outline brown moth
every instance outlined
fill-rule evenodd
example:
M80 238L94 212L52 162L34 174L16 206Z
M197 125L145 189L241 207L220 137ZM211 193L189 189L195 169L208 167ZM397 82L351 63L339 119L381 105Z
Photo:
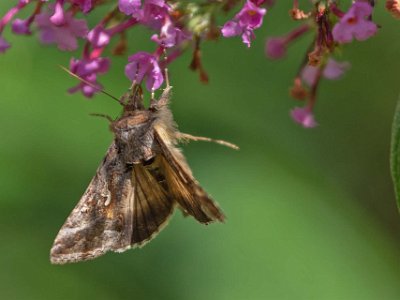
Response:
M143 106L143 96L140 86L136 85L118 101L123 105L123 115L114 121L110 119L110 128L115 137L96 173L82 197L60 230L51 249L50 259L53 264L71 263L93 259L109 251L120 252L138 246L142 246L153 238L166 225L176 206L186 215L190 215L204 225L214 221L224 221L224 215L218 206L204 191L194 177L184 157L176 145L180 139L207 140L211 139L182 134L178 131L168 106L171 87L166 88L158 101L152 101L148 109ZM236 146L220 140L211 140L218 143L237 148Z

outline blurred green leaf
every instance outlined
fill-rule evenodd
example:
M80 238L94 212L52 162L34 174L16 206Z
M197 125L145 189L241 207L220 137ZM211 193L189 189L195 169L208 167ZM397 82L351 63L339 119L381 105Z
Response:
M389 16L381 4L374 15L382 27L378 35L367 41L346 46L342 59L352 62L352 68L342 80L322 82L315 113L321 126L310 131L302 129L291 121L287 111L298 104L288 98L287 91L309 40L301 40L292 46L285 60L279 62L263 59L265 36L281 35L297 26L287 17L288 1L278 1L260 29L250 50L237 37L202 46L205 67L210 75L210 85L200 85L197 75L186 70L192 55L188 53L169 67L174 88L171 106L176 121L183 132L229 140L241 146L240 152L205 143L191 143L182 147L195 176L226 213L227 223L203 226L177 213L159 236L145 247L120 254L111 253L90 262L60 266L51 266L48 256L55 235L85 190L112 139L105 120L88 117L93 111L118 116L121 108L102 94L88 101L78 94L69 95L64 91L77 82L57 66L67 65L71 56L80 57L80 53L60 52L54 47L43 47L33 38L14 37L7 28L3 33L13 47L0 58L1 95L0 142L0 297L7 300L86 299L240 300L245 299L310 300L350 300L400 300L400 220L396 208L387 160L394 107L398 90L400 39L399 22ZM122 95L130 83L123 73L126 57L116 57L109 73L99 79L106 89L116 96ZM151 31L137 30L131 33L130 53L154 50L150 42ZM96 12L99 18L90 19L92 26L107 10L103 5ZM0 12L6 11L13 1L0 1Z
M390 164L391 162L391 172L394 185L395 193L399 210L400 208L400 98L399 98L395 111L392 128L391 149Z

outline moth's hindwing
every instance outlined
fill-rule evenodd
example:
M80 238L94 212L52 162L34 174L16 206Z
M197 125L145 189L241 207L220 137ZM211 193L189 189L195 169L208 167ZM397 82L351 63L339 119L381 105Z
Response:
M194 177L187 163L185 158L179 149L175 148L174 145L170 144L162 138L164 135L159 128L155 128L155 138L160 146L162 159L161 162L162 168L171 194L178 203L183 212L192 216L198 221L205 224L215 221L224 221L224 215L218 206L207 194L202 188Z

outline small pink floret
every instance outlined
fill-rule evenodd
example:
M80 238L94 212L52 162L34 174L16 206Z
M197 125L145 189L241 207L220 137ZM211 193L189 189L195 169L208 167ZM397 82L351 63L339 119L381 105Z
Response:
M226 37L231 37L236 36L242 34L242 29L240 25L236 22L231 20L227 22L226 22L222 29L221 30L223 36Z
M290 114L291 114L292 119L297 123L301 125L305 128L312 128L317 126L318 125L315 120L313 115L309 108L305 107L297 107L293 109L292 109Z
M94 48L101 48L109 44L110 40L110 36L103 26L99 25L98 25L88 33L87 38Z
M63 50L70 51L77 49L78 45L77 40L78 37L82 38L86 37L88 30L87 25L85 20L80 20L74 18L71 12L67 12L64 16L64 22L61 26L56 26L50 19L51 15L47 13L41 13L36 16L35 21L40 31L40 36L42 43L48 44L55 43L57 44L59 49Z
M125 73L128 78L133 82L134 81L139 84L146 78L146 88L150 91L158 89L162 84L164 79L159 65L156 57L152 54L145 52L139 52L127 58L129 62L125 68Z
M97 75L106 73L108 71L110 63L109 59L100 57L93 59L76 59L72 58L70 62L70 68L71 72L91 83L91 85L81 82L74 87L69 89L69 93L74 93L80 91L88 98L92 97L95 93L100 91L102 87L97 81Z
M151 37L151 40L157 43L161 46L166 48L170 48L180 44L184 41L187 40L191 39L191 36L179 28L174 25L168 17L165 21L164 25L162 27L159 35L155 34Z
M64 9L63 8L64 0L57 0L57 1L54 7L54 13L50 18L50 20L54 25L59 26L63 25L66 22L65 17Z
M72 3L78 5L79 5L80 9L85 13L88 13L92 8L92 0L72 0Z
M325 67L323 71L322 76L327 79L334 80L341 78L350 67L350 63L345 61L346 62L339 62L333 59L334 58L329 58ZM307 65L303 68L301 73L301 77L304 82L309 86L313 86L315 82L317 75L318 71L318 67Z
M282 58L286 55L287 49L287 43L285 38L277 37L273 38L269 38L266 43L266 46L265 51L267 56L272 59L278 59Z
M365 40L371 37L376 34L377 30L377 25L373 22L368 19L372 12L373 8L369 3L361 1L355 1L352 5L348 11L333 28L332 32L334 40L340 43L348 43L355 39L361 41Z
M130 15L141 23L154 29L160 29L163 25L165 20L169 17L169 13L170 7L165 0L119 0L118 3L120 11L127 15Z
M234 19L227 22L225 24L221 30L222 35L225 37L231 37L241 35L243 43L245 43L250 48L251 42L255 37L255 36L253 31L261 26L263 21L263 18L267 11L265 8L261 8L256 5L252 1L248 0L245 4L241 10L234 18Z
M119 10L125 14L127 15L131 15L137 13L141 8L141 0L119 0L118 2Z
M8 48L10 48L10 44L0 35L0 53L5 53Z
M13 33L23 35L28 35L32 34L31 30L30 29L30 24L28 21L28 20L19 19L15 19L11 24Z

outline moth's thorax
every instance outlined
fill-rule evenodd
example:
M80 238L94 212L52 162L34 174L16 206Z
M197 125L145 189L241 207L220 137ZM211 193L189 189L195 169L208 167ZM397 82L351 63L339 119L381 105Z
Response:
M134 128L134 127L139 126L145 123L148 123L151 118L151 111L145 110L138 110L134 111L126 111L120 118L113 122L111 127L112 127L113 132L127 130Z
M123 116L112 123L111 128L115 136L118 148L124 159L125 163L130 164L135 164L142 163L152 158L158 153L155 152L159 151L154 139L154 131L153 127L154 117L152 112L148 110L137 110L135 111L130 111L124 112Z

